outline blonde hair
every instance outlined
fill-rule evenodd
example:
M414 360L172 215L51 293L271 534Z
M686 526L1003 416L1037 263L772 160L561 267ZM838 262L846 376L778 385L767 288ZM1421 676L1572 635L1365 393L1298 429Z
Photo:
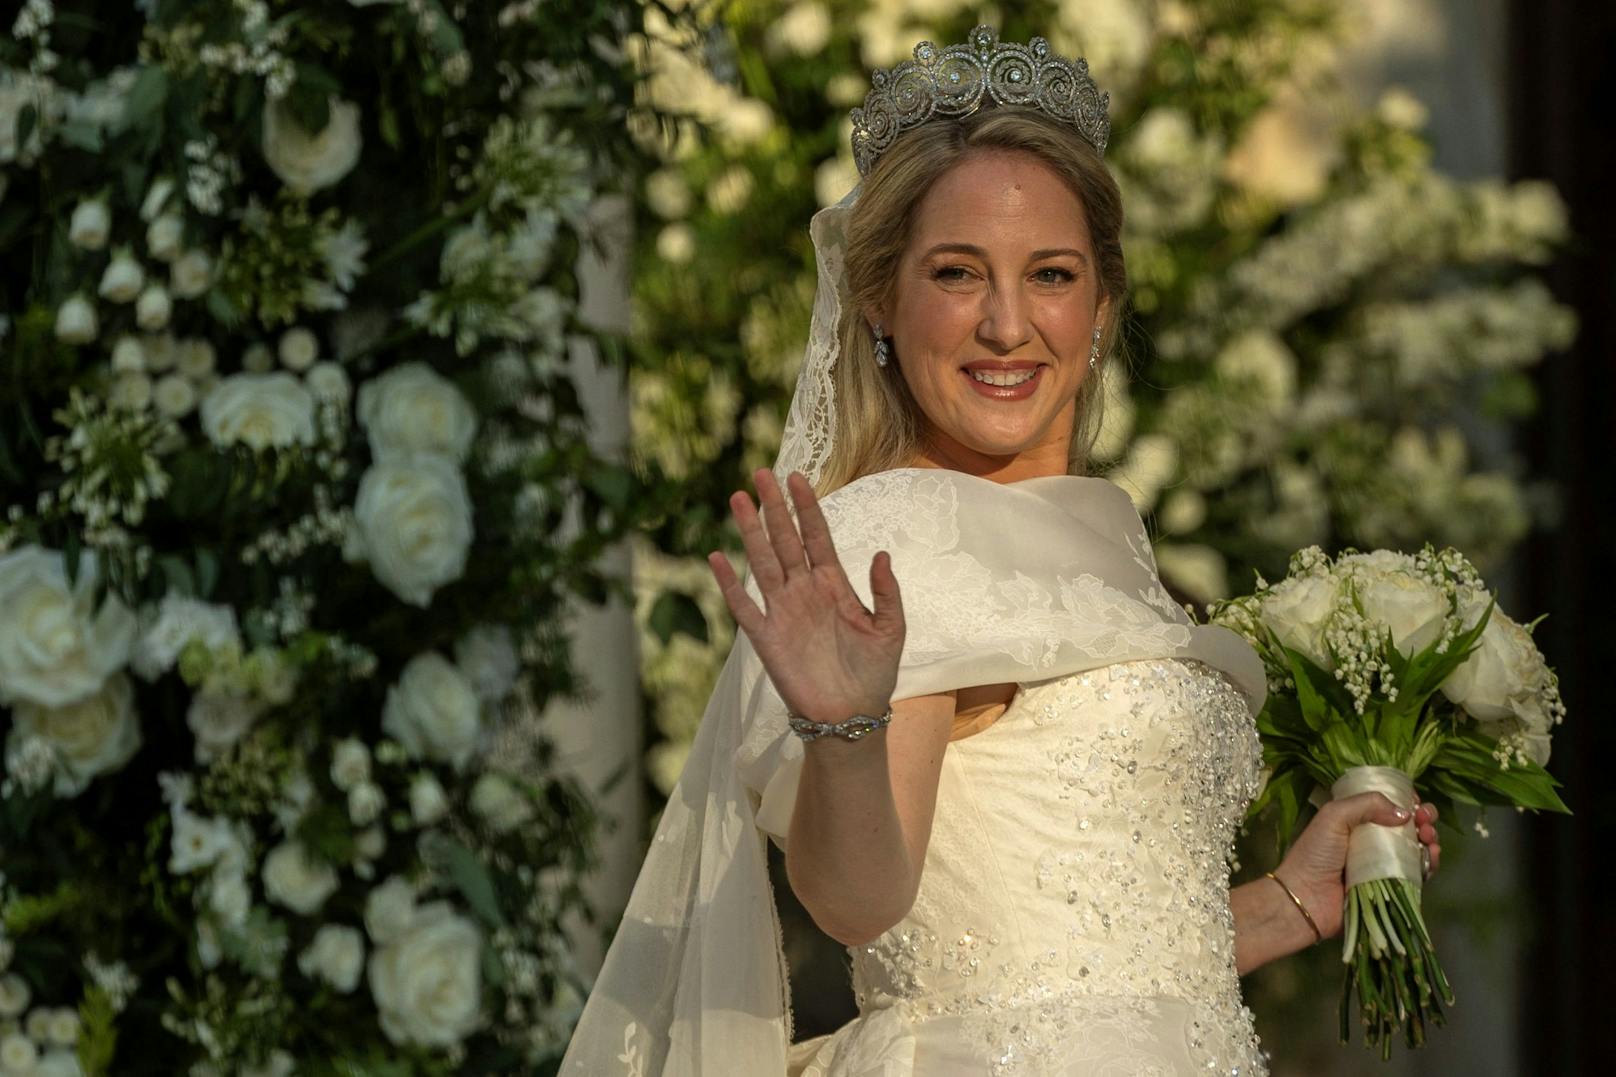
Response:
M874 360L874 340L864 313L888 305L919 205L933 183L971 155L994 150L1028 153L1050 167L1073 191L1083 208L1098 269L1100 296L1112 300L1100 343L1100 372L1105 369L1118 345L1128 280L1121 242L1123 211L1119 189L1099 153L1072 128L1037 111L1012 107L989 107L960 120L932 120L905 134L884 154L868 178L847 222L845 259L849 292L839 327L841 349L832 373L836 403L836 426L832 448L815 486L821 496L863 475L910 465L921 447L922 414L895 362L880 368ZM1083 474L1099 428L1104 395L1099 374L1084 378L1077 395L1068 473Z

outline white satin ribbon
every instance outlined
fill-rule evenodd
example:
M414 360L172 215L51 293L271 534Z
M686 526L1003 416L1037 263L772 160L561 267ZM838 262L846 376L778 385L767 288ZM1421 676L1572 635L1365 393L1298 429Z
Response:
M1367 792L1380 792L1410 813L1408 822L1394 827L1371 823L1361 824L1353 829L1349 838L1345 881L1349 888L1363 882L1386 878L1401 878L1409 881L1417 888L1422 886L1423 876L1419 841L1413 815L1419 803L1409 776L1395 767L1365 766L1349 769L1331 785L1331 798L1337 800Z

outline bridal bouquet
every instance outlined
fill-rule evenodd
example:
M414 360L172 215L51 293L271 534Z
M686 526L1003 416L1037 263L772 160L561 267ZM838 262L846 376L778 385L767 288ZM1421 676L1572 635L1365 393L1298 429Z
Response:
M1377 790L1412 810L1422 795L1449 813L1455 803L1567 812L1547 771L1551 731L1564 715L1556 678L1533 641L1530 629L1501 613L1468 559L1451 548L1438 551L1428 545L1416 555L1380 550L1329 558L1316 546L1295 553L1286 578L1272 585L1258 577L1256 592L1211 606L1212 620L1240 633L1255 646L1268 671L1270 694L1258 722L1270 778L1251 811L1275 807L1282 841L1291 834L1306 802L1324 794L1336 798ZM1340 1017L1342 1042L1350 1041L1350 1002L1355 996L1367 1039L1387 1059L1399 1026L1409 1046L1422 1045L1428 1024L1439 1024L1453 997L1420 911L1421 850L1412 820L1399 829L1365 825L1353 833L1348 855Z

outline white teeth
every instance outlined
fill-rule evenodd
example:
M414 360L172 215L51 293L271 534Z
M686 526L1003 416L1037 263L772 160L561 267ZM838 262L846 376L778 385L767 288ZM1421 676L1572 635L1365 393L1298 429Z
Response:
M1036 373L1036 368L1025 372L988 373L977 371L967 371L976 381L1000 387L1009 387L1022 384L1032 379Z

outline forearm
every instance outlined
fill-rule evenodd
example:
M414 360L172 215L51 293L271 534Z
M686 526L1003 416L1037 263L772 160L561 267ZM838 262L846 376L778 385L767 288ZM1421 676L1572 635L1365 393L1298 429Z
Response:
M1315 943L1313 930L1282 887L1273 880L1265 877L1231 888L1230 902L1234 920L1236 969L1239 975L1243 975L1269 962L1307 948Z
M829 736L807 744L787 845L787 873L794 892L822 930L847 945L859 945L881 934L905 915L913 901L918 881L903 831L889 775L888 734L884 729L853 743Z

